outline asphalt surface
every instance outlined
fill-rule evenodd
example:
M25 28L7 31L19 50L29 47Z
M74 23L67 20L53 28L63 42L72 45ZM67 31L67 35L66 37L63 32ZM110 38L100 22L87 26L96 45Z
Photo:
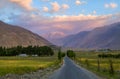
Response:
M49 79L102 79L100 78L91 72L75 64L72 60L67 57L64 58L64 63L61 68L54 73L53 72L53 76L52 74Z

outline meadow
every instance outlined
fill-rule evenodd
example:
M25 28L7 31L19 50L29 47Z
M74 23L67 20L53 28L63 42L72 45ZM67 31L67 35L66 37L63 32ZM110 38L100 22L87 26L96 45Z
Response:
M32 72L37 70L46 68L51 66L56 65L58 64L57 57L53 56L49 57L24 57L14 56L12 57L0 57L0 76L2 76L10 73L11 74L22 74Z
M102 53L106 53L106 52L78 52L76 53L77 59L77 60L81 66L85 67L86 68L91 71L92 71L97 74L101 76L106 79L120 79L120 59L118 58L99 58L98 55ZM114 69L114 74L110 74L110 70L111 66L110 63L110 59L112 61L113 71ZM112 52L108 52L107 53L112 54L116 54L120 53L120 51L116 51L114 52L113 50ZM99 60L99 64L98 66L98 62Z

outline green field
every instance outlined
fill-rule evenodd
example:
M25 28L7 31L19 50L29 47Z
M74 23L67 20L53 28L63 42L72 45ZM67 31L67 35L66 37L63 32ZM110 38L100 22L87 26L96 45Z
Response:
M12 74L22 74L27 73L38 70L39 69L43 69L49 67L53 65L58 64L57 57L53 56L51 57L0 57L0 76L2 76L9 73Z
M88 69L89 70L90 70L96 73L101 76L106 78L107 79L120 79L120 59L110 58L98 58L98 54L102 53L101 52L97 53L99 52L78 52L77 54L76 52L77 59L81 66L82 66ZM109 60L112 60L113 63L114 75L112 75L109 73L110 69L110 64ZM120 53L120 51L118 52L111 52L109 53L116 54ZM98 70L98 59L100 62L99 61L100 65L100 67L99 65L100 70Z

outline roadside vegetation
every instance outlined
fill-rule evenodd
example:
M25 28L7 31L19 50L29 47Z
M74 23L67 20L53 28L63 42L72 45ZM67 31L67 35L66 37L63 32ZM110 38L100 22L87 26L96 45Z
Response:
M75 52L72 50L67 50L67 56L70 57L70 58L75 60L76 56Z
M60 51L62 50L59 50L58 55L58 60L60 60L60 62L63 58L63 57L67 56L72 59L75 59L76 55L74 51L72 50L67 50L67 52L66 53L62 52Z
M44 69L50 67L54 66L58 66L60 62L58 61L57 57L57 53L52 52L54 51L49 47L45 46L40 47L34 46L35 47L30 46L26 47L16 46L18 47L10 48L4 48L0 47L0 76L3 76L7 74L21 74L33 72L35 71ZM19 54L25 54L28 56L19 56Z
M94 72L95 73L96 73L104 78L109 79L120 79L120 51L116 51L102 52L88 51L84 52L86 51L80 51L82 52L77 52L76 54L78 63L82 66L88 69L89 70Z
M57 57L0 57L0 76L2 76L10 73L11 74L22 74L32 72L37 70L44 69L51 66L56 65L56 67L59 63L59 61L57 61Z
M62 49L59 49L58 54L58 60L61 62L63 58L63 56L64 58L66 54L65 53L60 50Z

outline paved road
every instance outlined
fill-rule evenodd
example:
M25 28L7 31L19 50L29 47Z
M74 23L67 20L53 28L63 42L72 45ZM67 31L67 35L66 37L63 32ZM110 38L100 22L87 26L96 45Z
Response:
M64 58L64 63L62 67L52 75L51 75L50 79L100 79L100 78L91 72L81 67L80 67L73 62L72 60L67 57Z

